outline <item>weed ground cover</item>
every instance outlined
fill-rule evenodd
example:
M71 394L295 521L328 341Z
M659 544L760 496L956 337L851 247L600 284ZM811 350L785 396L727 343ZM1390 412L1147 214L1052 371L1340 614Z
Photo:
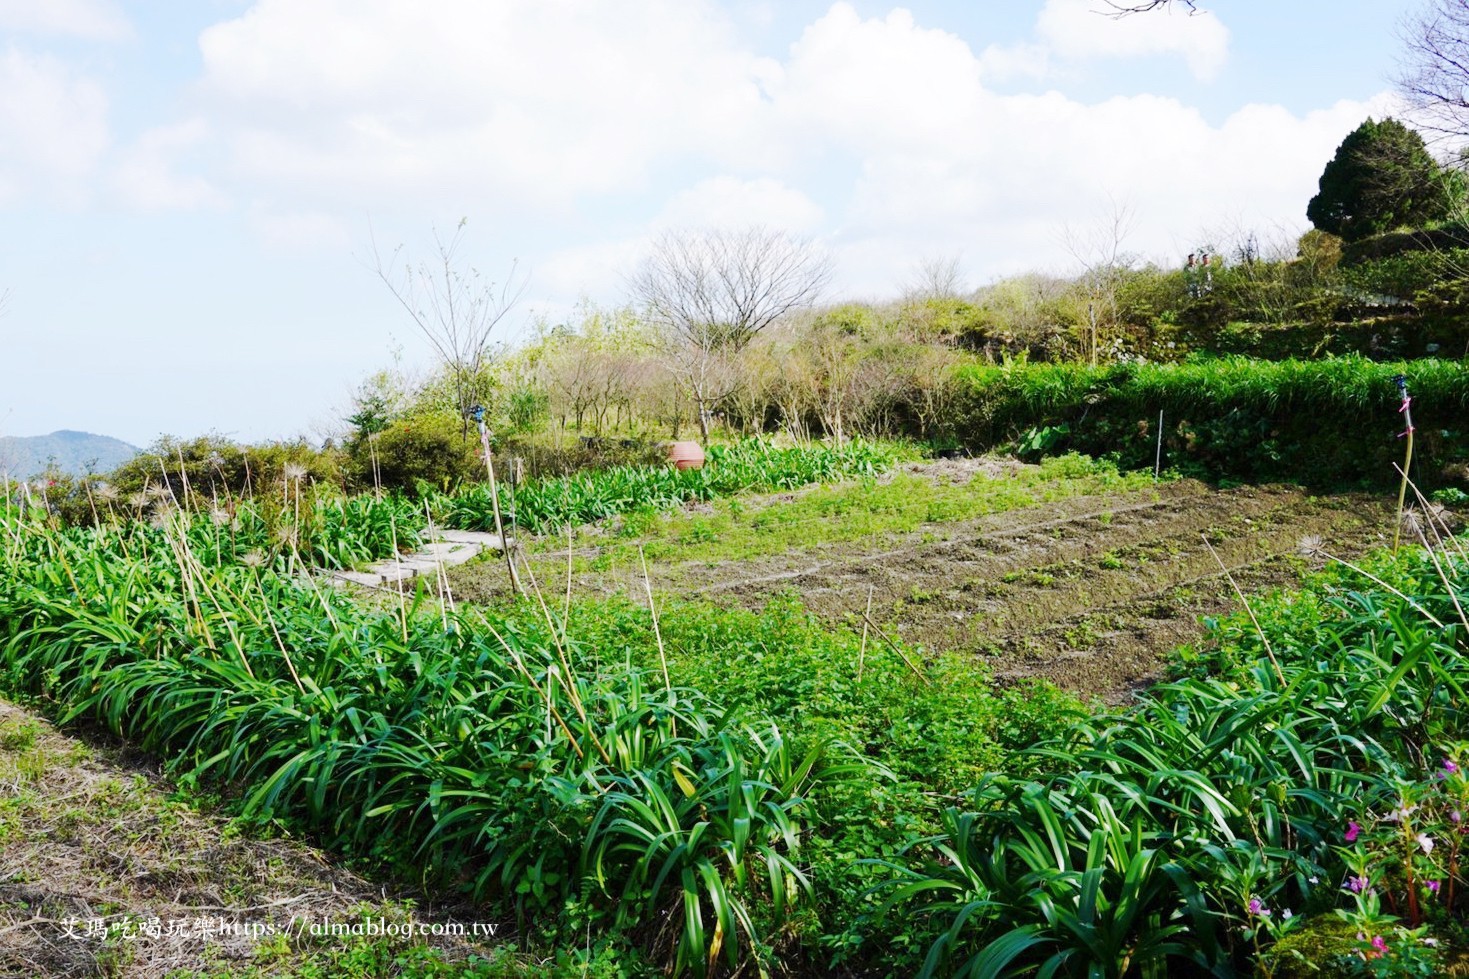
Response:
M733 565L775 555L815 552L824 546L926 531L944 534L950 524L1079 496L1135 490L1156 485L1150 474L1119 474L1114 466L1074 456L1045 460L1038 468L988 460L945 467L915 464L886 478L867 476L809 490L754 499L742 495L673 513L643 508L625 514L619 522L579 528L571 535L572 572L589 576L618 569L640 569L640 552L653 564ZM548 535L529 549L533 565L541 580L552 580L566 572L566 538ZM490 598L499 586L489 568L463 574L461 587L480 599Z
M1218 489L1190 480L1154 479L1078 457L1055 457L1035 466L997 459L945 460L905 464L889 476L788 494L745 496L668 514L636 514L574 534L570 565L572 593L575 598L625 596L644 604L644 556L654 594L758 610L790 593L829 626L863 630L862 614L912 646L965 654L1003 683L1039 676L1079 694L1118 702L1159 676L1173 648L1202 640L1200 617L1224 614L1236 601L1200 534L1246 587L1263 589L1296 581L1313 563L1297 552L1302 537L1318 537L1348 557L1391 540L1380 530L1391 515L1391 499L1362 493L1315 496L1288 486ZM501 602L507 590L504 569L482 563L453 571L454 594L473 601ZM565 544L549 537L532 545L530 566L547 590L562 591L569 571Z

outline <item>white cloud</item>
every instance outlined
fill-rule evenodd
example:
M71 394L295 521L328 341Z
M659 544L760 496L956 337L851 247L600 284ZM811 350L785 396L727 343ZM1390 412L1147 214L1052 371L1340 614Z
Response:
M872 150L917 143L932 145L966 137L960 128L964 119L972 117L984 95L979 83L979 67L966 43L953 33L918 26L909 11L899 8L882 19L863 20L848 3L838 2L821 18L809 26L794 45L780 75L768 82L777 115L784 118L792 139L837 140L849 147Z
M179 160L206 143L210 134L207 120L195 118L178 124L159 126L145 132L121 153L112 175L114 186L131 206L144 210L167 209L190 209L207 206L220 207L226 203L226 198L206 177L196 174L179 174L176 170Z
M1141 94L1089 104L1057 91L998 95L985 82L1044 75L1054 64L1094 57L1178 56L1203 75L1228 57L1228 31L1211 15L1107 19L1094 14L1094 0L1047 0L1032 43L978 52L953 32L923 25L905 8L866 18L844 0L807 25L780 60L759 57L743 45L723 10L750 18L762 8L693 0L553 0L519 5L450 0L411 10L394 0L260 0L241 16L204 31L201 99L211 120L206 134L187 126L148 133L129 153L134 202L197 206L228 190L270 244L338 247L366 209L391 219L467 213L505 229L537 229L535 296L621 296L621 276L637 260L639 236L663 227L764 223L820 236L838 250L847 284L889 282L918 256L963 251L978 271L1054 263L1058 228L1111 197L1136 203L1139 219L1135 247L1163 255L1203 226L1244 208L1273 222L1299 220L1323 164L1343 135L1379 104L1344 103L1304 117L1273 106L1245 106L1219 125L1173 97ZM190 155L231 160L205 183L177 161Z
M0 56L0 117L0 204L23 195L44 197L74 206L86 197L88 178L94 173L108 145L107 100L101 85L50 56L31 55L12 48Z
M458 0L413 7L391 0L262 0L240 18L207 29L200 39L205 65L204 89L234 126L233 142L239 172L254 179L360 203L363 196L387 192L423 194L432 186L446 199L514 199L532 207L570 209L581 195L620 191L645 183L662 158L692 152L747 158L756 144L738 138L761 95L749 68L755 58L733 44L733 32L711 2L656 0L630 4L606 0L497 4Z
M74 36L90 40L109 41L125 40L133 36L133 29L124 14L109 0L0 0L0 30Z
M808 232L816 229L823 220L823 210L802 192L772 178L743 180L727 175L707 179L673 196L653 223L660 227L717 227L736 228L754 223L795 232Z
M570 310L580 297L590 297L599 303L616 305L628 299L627 279L647 252L647 242L640 237L632 236L558 249L529 270L531 290L538 296L558 297L550 303L543 299L531 304L547 315L560 315Z
M262 240L275 251L290 254L318 254L325 253L348 254L358 242L353 232L340 217L318 211L290 212L277 212L264 205L257 205L251 209L249 216L250 223Z
M1062 59L1125 58L1150 55L1169 54L1183 56L1196 78L1207 79L1214 77L1228 59L1229 31L1211 12L1185 13L1170 10L1145 16L1112 17L1100 12L1096 0L1048 0L1037 19L1036 32L1041 41Z

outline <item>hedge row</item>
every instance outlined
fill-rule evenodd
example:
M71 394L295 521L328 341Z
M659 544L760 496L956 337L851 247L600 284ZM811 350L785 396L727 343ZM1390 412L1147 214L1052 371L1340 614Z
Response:
M1018 441L1023 452L1077 451L1115 459L1126 468L1154 466L1161 411L1163 464L1195 475L1256 480L1285 479L1317 485L1392 481L1403 455L1401 402L1395 376L1406 375L1416 429L1414 474L1433 487L1464 478L1456 463L1469 456L1469 363L1433 359L1379 364L1357 356L1316 361L1227 358L1172 364L1123 364L1100 367L1060 364L975 367L962 370L955 422L959 441L974 450Z

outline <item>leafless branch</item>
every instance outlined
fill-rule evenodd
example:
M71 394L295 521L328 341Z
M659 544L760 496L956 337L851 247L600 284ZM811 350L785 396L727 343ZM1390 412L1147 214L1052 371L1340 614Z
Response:
M1425 10L1405 24L1400 36L1405 49L1396 80L1399 89L1411 108L1413 121L1421 129L1447 137L1469 137L1469 0L1433 0Z
M1184 6L1190 14L1201 12L1194 0L1148 0L1148 2L1132 4L1121 4L1108 0L1104 0L1109 10L1097 11L1106 16L1114 18L1121 18L1136 14L1146 13L1159 9L1169 10Z
M915 272L904 291L906 297L917 300L944 299L957 298L965 292L960 255L956 254L945 257L930 256L920 261Z
M460 413L467 413L477 399L478 380L494 354L492 339L496 328L523 297L528 281L513 262L504 283L489 282L475 267L464 264L461 256L467 220L461 220L452 236L445 240L436 227L433 231L434 253L430 258L414 264L400 244L385 261L373 236L371 268L424 336L446 368Z
M718 230L671 232L660 237L630 285L650 321L705 349L743 348L757 333L791 311L813 305L831 276L828 258L807 241L759 226L737 231Z

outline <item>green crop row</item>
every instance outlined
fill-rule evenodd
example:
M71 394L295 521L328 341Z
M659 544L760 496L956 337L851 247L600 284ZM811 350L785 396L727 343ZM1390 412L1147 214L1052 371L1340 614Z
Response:
M782 490L849 477L873 475L888 468L896 457L891 449L854 441L838 448L825 446L778 448L756 438L728 446L710 446L704 467L682 471L671 467L619 466L502 489L503 520L533 534L591 522L638 509L669 510L694 501L706 501L740 492ZM435 513L448 526L469 530L495 529L493 502L488 486L477 485L434 498Z
M430 521L456 529L491 530L496 527L491 492L487 484L474 484L447 495L425 486L420 500L394 494L339 497L301 491L289 481L279 493L236 498L187 495L187 505L179 506L170 492L142 493L126 502L77 490L81 501L72 501L73 521L116 527L131 522L161 525L182 522L196 557L213 564L244 560L257 565L336 570L358 566L416 548L426 538ZM757 439L711 448L704 468L680 471L670 466L623 466L501 487L502 514L507 527L538 533L589 522L634 510L664 510L747 491L793 489L813 483L875 474L889 467L900 450L857 442L838 448L820 446L777 448ZM27 506L61 516L43 494L27 492Z
M664 674L617 663L604 669L554 623L531 624L437 607L372 612L268 568L200 561L179 528L57 532L0 507L0 683L54 705L63 720L97 722L160 757L186 782L208 777L243 789L245 815L292 820L343 851L411 866L438 886L459 887L502 911L637 935L652 954L682 971L702 973L718 960L733 965L768 951L811 900L812 886L797 854L823 816L828 787L866 775L871 766L835 743L814 740L798 751L780 729L756 715L748 719L667 682Z

